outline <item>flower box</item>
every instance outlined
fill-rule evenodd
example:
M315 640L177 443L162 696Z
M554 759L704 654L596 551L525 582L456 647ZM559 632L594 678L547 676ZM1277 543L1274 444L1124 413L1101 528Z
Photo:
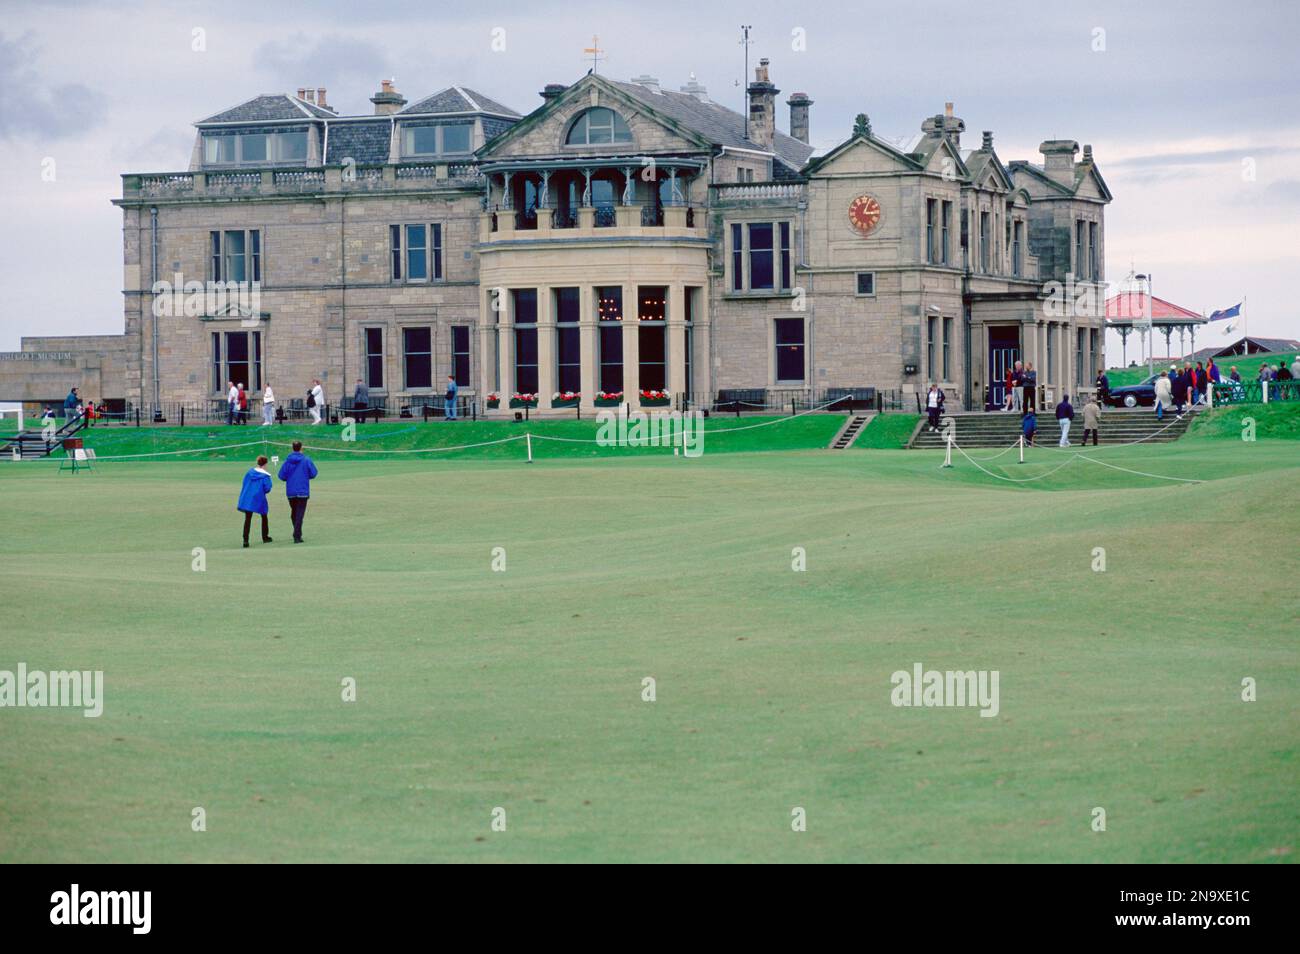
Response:
M499 395L491 393L486 396L486 405L488 409L498 409L500 406L500 402Z
M580 393L576 392L554 392L552 399L552 408L573 408L579 405L581 397Z
M511 396L509 404L510 408L532 408L537 406L538 402L538 398L536 394L522 393L517 393Z
M670 404L671 400L671 396L668 391L656 390L642 390L640 393L640 404L643 406L666 406Z
M624 399L623 392L602 392L597 393L594 403L596 407L614 407L622 404Z

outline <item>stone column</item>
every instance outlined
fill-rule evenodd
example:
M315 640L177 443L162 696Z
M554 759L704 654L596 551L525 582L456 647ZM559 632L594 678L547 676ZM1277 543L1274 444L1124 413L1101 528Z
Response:
M639 405L639 308L638 285L623 285L622 343L623 363L623 388L625 401L634 409Z
M686 389L684 360L686 336L685 316L686 316L684 284L674 283L668 288L667 329L667 386L675 402Z
M580 301L579 324L580 346L580 377L581 407L588 410L593 408L599 381L596 364L597 356L597 320L594 303L594 288L590 285L584 285L579 288Z
M502 287L498 314L499 354L499 371L501 408L506 410L510 398L515 390L515 376L514 372L515 356L514 319L509 290Z
M485 412L487 395L494 390L494 364L495 360L494 337L496 332L492 307L492 288L482 288L480 292L479 339L479 359L477 365L479 385L478 384L480 406ZM397 389L389 388L390 392Z
M552 405L552 396L556 389L556 330L553 306L553 290L549 285L537 288L537 336L539 409L549 409Z

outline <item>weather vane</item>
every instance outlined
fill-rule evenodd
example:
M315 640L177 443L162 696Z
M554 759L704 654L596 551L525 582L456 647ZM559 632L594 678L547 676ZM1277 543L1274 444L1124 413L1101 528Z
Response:
M591 69L594 74L597 71L600 54L606 52L598 47L598 36L593 34L592 46L583 50L584 54L590 54L592 59L592 67Z

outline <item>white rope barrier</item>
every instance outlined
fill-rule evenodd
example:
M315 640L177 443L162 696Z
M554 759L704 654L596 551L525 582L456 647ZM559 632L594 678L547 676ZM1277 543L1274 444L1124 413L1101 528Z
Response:
M1043 474L1021 478L1009 477L995 473L982 466L977 459L971 457L964 449L952 441L951 445L979 470L990 477L1008 482L1023 483L1044 479L1053 475L1076 460L1080 459L1119 471L1148 478L1190 483L1203 483L1202 479L1197 479L1155 474L1122 467L1090 457L1082 453L1074 452L1057 466ZM1045 448L1049 449L1066 450L1063 448Z

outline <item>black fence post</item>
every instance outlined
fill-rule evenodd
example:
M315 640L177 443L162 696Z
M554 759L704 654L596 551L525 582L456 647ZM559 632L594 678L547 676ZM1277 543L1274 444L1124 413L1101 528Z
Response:
M182 404L180 408L179 421L179 426L184 427L185 425L185 408Z
M137 428L140 427L140 411L138 405L135 410L135 424Z

